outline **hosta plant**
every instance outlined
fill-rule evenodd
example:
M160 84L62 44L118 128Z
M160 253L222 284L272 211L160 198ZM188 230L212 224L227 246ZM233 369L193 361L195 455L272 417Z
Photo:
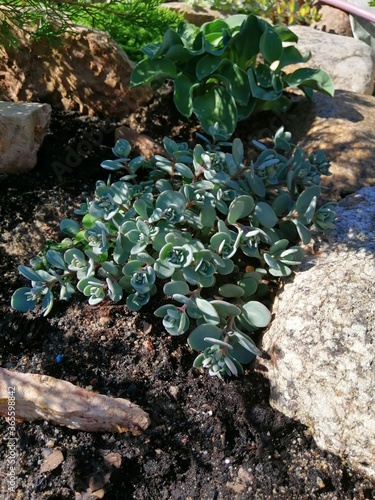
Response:
M166 32L161 43L148 45L142 49L147 57L137 64L132 73L131 82L134 86L149 83L160 84L166 79L172 79L174 83L174 102L179 112L186 117L195 114L206 133L217 139L229 139L233 133L238 122L245 119L256 110L272 110L286 111L291 103L283 91L287 88L299 88L311 99L314 89L333 96L333 81L322 69L300 68L288 74L283 70L286 66L307 61L311 54L302 55L295 45L299 38L285 26L272 26L264 20L252 14L247 16L238 14L225 19L220 19L203 24L199 29L188 24L183 25L176 31L170 29Z
M231 143L211 145L205 138L191 150L186 143L178 143L168 138L164 139L165 156L157 155L147 162L143 157L129 159L130 145L120 138L113 150L118 159L103 161L102 166L118 179L97 182L94 199L85 201L75 212L82 220L64 219L59 226L66 237L31 260L30 266L18 266L22 275L31 281L31 286L17 289L10 300L14 309L25 312L40 304L44 315L49 314L56 296L67 301L77 289L95 306L104 300L125 301L130 310L139 311L158 292L160 305L154 312L170 335L189 334L188 344L199 353L193 366L207 368L210 374L221 377L242 374L243 366L260 353L252 337L253 333L269 324L271 313L262 301L268 290L267 283L279 277L288 276L305 255L298 242L309 243L311 225L318 231L329 231L334 228L334 203L317 208L321 175L329 175L329 164L323 153L307 155L299 148L293 151L289 134L280 129L274 137L275 146L272 150L257 142L260 153L255 161L246 161L242 142L238 138Z

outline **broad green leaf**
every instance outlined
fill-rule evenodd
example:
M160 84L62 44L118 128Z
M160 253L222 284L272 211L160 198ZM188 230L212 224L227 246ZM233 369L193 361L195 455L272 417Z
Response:
M240 121L244 120L250 116L250 115L254 110L256 106L257 102L258 101L249 94L248 103L245 105L237 104L238 117L238 121Z
M304 57L300 52L295 46L289 46L284 48L281 55L279 64L276 70L277 73L284 67L292 64L296 64L306 62L311 58L311 54L309 51Z
M245 71L236 64L229 61L224 61L218 68L218 69L212 76L213 78L217 78L222 81L237 103L243 106L247 105L249 101L250 91L250 87L248 77Z
M193 111L192 90L194 84L189 77L183 74L177 76L174 82L174 102L178 110L182 115L186 117L190 117Z
M271 71L269 67L263 64L259 64L256 69L250 68L247 72L252 96L258 99L266 101L273 101L278 99L282 96L283 88L281 79Z
M284 77L284 81L288 86L292 87L307 87L324 93L329 95L333 97L334 93L334 86L333 82L331 78L327 73L320 69L306 68L300 68L292 73Z
M179 35L174 30L170 29L168 29L165 33L162 42L160 43L157 51L155 51L153 56L151 59L154 57L160 57L164 55L172 48L176 46L180 46L184 45Z
M262 32L258 23L258 19L255 15L251 14L244 21L238 34L235 35L234 44L237 51L238 57L237 63L239 67L246 71L250 65L254 62L256 57L259 52L259 45Z
M279 34L271 26L267 26L260 39L259 46L260 52L264 58L268 63L272 63L275 61L279 60L283 49L281 40Z
M164 79L169 78L173 79L177 77L177 69L175 63L168 59L156 59L152 60L148 59L144 59L137 64L132 72L130 84L131 86L144 85L153 81L154 80Z
M283 42L298 42L298 36L290 29L284 25L280 24L276 25L272 27L277 31L282 41Z
M196 68L196 75L199 80L203 80L214 72L223 63L223 59L219 57L212 54L207 54L198 61Z
M204 129L208 133L210 133L209 128L217 123L220 125L221 130L227 134L228 138L233 134L237 124L237 107L234 99L225 88L218 86L213 86L202 95L197 96L193 101L193 109Z

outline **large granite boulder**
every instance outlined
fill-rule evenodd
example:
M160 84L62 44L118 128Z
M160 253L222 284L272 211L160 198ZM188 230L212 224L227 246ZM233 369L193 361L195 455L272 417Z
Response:
M372 95L374 87L375 56L370 47L365 43L359 40L345 36L337 35L315 30L305 26L292 26L291 29L299 38L297 46L300 51L304 54L311 50L312 55L311 59L305 63L288 67L290 71L303 66L320 68L326 71L332 78L336 89L347 90L361 94L365 94Z
M48 132L51 114L51 106L47 104L33 103L20 103L0 102L0 176L8 174L31 170L35 166L37 159L37 153L46 133Z
M332 176L322 178L322 184L328 188L323 194L323 198L327 201L338 200L367 186L375 184L375 97L344 91L337 91L334 98L316 92L313 103L305 99L282 118L286 130L291 131L294 141L309 153L322 149L331 162L331 169Z
M289 279L276 298L273 309L275 317L263 340L263 347L270 354L270 360L265 362L271 387L271 404L286 415L307 425L311 430L318 445L322 448L346 458L350 465L375 479L375 342L375 306L374 293L375 271L375 187L368 187L346 198L337 209L337 230L328 237L321 239L321 247L317 254L309 255L294 277Z
M151 97L151 91L146 87L129 88L130 76L134 66L125 53L106 33L83 27L76 27L62 35L60 46L54 47L44 41L29 41L23 38L20 49L0 47L0 100L21 101L37 101L51 104L54 109L78 111L82 114L97 115L114 118L123 118L143 104Z

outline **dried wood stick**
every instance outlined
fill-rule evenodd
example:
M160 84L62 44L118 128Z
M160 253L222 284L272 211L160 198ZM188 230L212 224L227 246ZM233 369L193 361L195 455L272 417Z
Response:
M149 426L150 422L149 415L136 405L125 399L100 395L76 386L68 382L44 375L14 372L0 367L0 416L8 417L9 402L14 398L16 419L32 421L42 419L74 429L92 432L129 432L135 435L139 434Z

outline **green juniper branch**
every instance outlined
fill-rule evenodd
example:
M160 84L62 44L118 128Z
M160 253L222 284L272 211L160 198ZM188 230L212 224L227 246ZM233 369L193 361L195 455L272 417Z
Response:
M51 44L57 43L62 33L71 29L73 25L79 24L108 32L127 52L129 56L135 60L141 58L141 47L146 44L162 38L163 33L171 26L176 26L183 18L169 10L160 7L161 0L131 0L119 2L118 0L96 3L77 0L4 0L0 6L0 45L7 47L20 45L21 32L32 39L46 38Z

